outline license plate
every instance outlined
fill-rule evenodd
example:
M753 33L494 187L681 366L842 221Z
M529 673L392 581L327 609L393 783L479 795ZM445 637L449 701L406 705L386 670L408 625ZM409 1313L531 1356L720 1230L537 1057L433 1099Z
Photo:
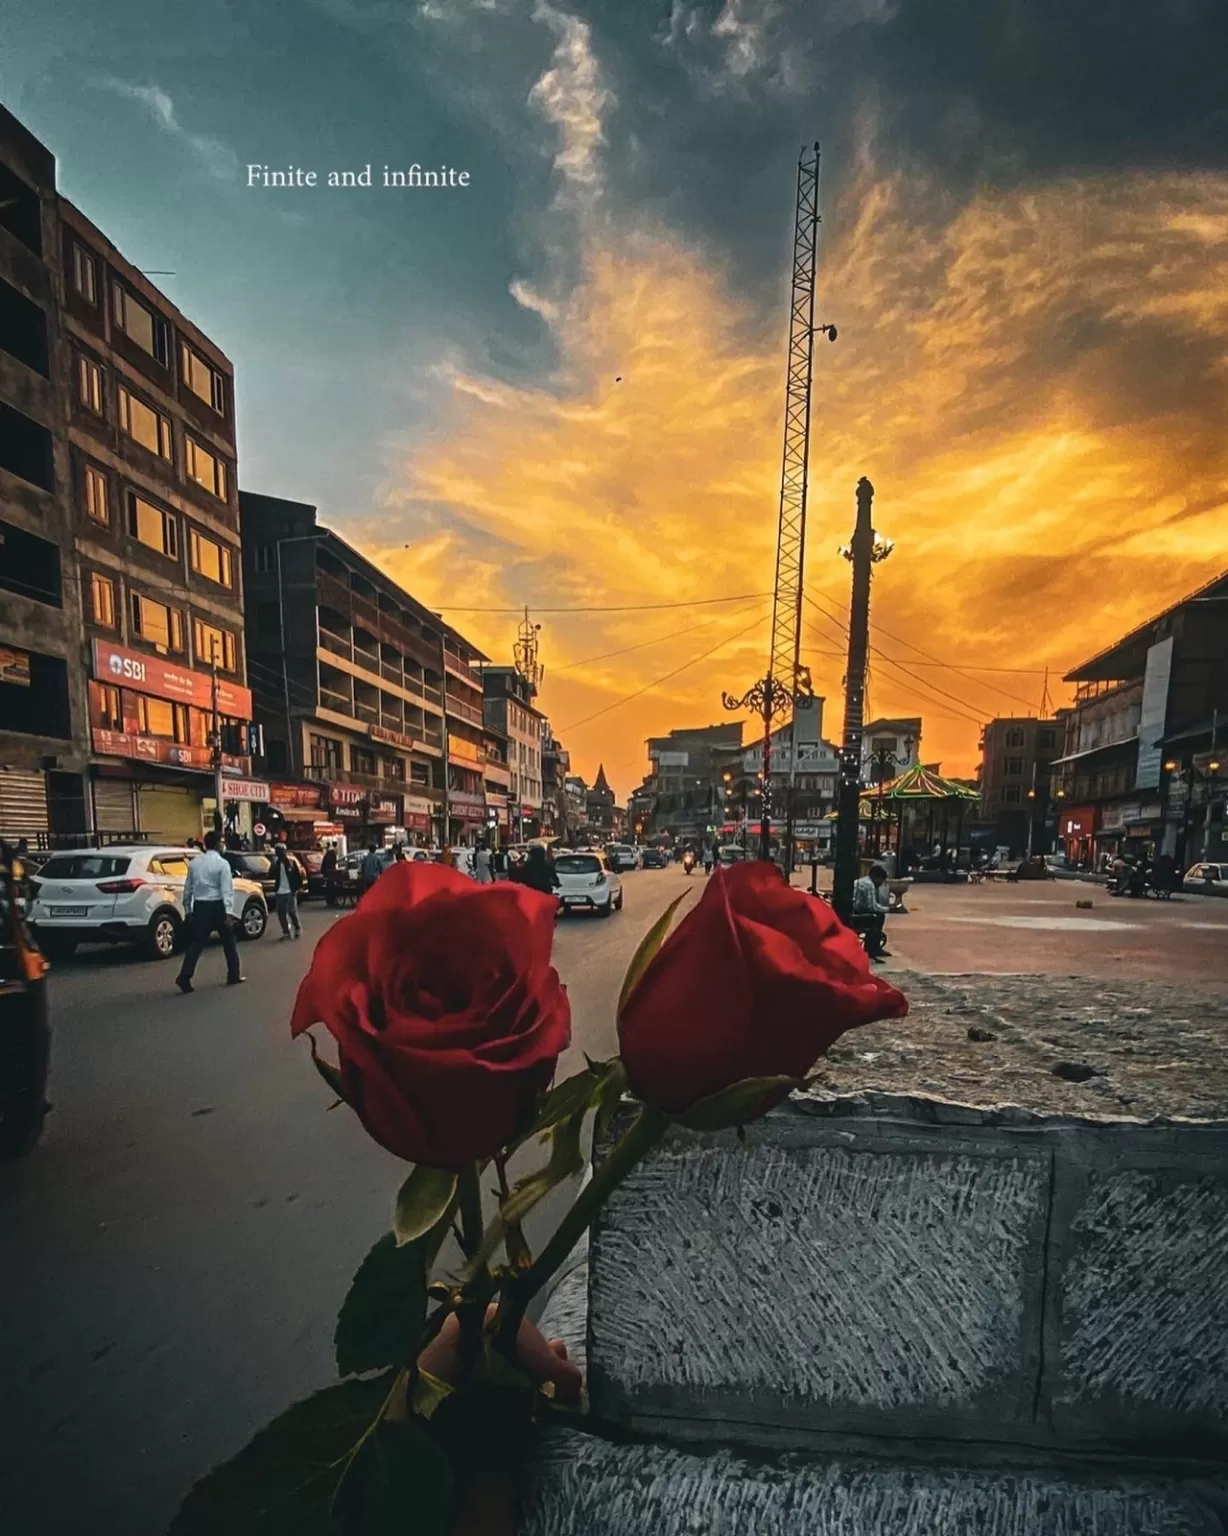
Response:
M583 905L588 903L588 898L582 896L571 895L563 897L566 905Z
M53 918L66 917L85 917L88 913L88 908L84 906L53 906L48 910Z

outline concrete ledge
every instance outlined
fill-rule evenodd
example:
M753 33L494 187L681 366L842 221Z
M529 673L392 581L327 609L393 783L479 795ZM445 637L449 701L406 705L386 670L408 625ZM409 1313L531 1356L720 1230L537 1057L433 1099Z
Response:
M981 1536L1219 1536L1228 1529L1216 1512L1214 1491L1176 1482L1055 1475L1039 1471L975 1471L849 1458L810 1460L787 1456L755 1461L725 1452L698 1455L655 1445L611 1443L580 1434L557 1432L546 1438L523 1487L520 1536L841 1536L941 1536L966 1532Z
M1181 1123L1143 1125L867 1093L849 1098L796 1100L751 1129L746 1149L726 1136L669 1139L615 1195L594 1230L590 1281L589 1380L596 1412L645 1430L674 1426L685 1439L773 1438L830 1448L866 1440L1075 1449L1102 1456L1221 1463L1228 1454L1228 1125Z

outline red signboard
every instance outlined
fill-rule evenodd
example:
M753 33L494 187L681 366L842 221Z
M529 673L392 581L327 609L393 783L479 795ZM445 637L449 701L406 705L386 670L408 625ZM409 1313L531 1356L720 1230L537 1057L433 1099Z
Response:
M94 726L91 731L92 743L95 751L101 754L208 771L212 766L211 754L208 748L186 744L180 744L134 733L113 731ZM243 773L250 772L250 759L222 755L222 766Z
M425 814L414 812L405 812L403 819L403 824L406 829L417 832L427 833L431 832L431 817Z
M339 784L330 784L328 788L330 804L335 808L340 807L360 807L366 804L367 793L365 789L351 785Z
M304 807L316 809L321 807L321 791L317 785L270 784L269 803L276 806Z
M95 678L110 685L128 687L149 695L192 705L208 710L212 708L212 679L210 674L198 672L174 664L159 656L139 653L96 639L93 643L93 666ZM219 678L217 684L218 712L228 716L246 720L252 718L252 694L246 687Z

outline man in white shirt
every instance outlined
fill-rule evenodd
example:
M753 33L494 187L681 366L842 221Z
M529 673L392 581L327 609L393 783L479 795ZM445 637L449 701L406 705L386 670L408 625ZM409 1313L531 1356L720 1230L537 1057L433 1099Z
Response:
M884 923L889 907L886 888L887 872L881 864L874 864L866 875L856 880L853 891L853 913L858 931L864 934L866 949L872 958L890 957L885 944Z
M217 932L221 940L227 966L227 985L243 983L230 912L233 890L233 878L229 864L219 851L219 835L214 830L205 835L206 852L191 859L183 893L184 905L188 920L189 942L176 984L184 994L193 992L192 979L205 943L212 933Z
M493 882L491 850L484 845L478 848L474 855L474 876L478 883L485 884Z
M301 886L301 876L296 861L291 863L286 845L280 842L276 846L274 860L276 910L281 927L283 939L295 938L301 938L301 926L297 908L297 894Z

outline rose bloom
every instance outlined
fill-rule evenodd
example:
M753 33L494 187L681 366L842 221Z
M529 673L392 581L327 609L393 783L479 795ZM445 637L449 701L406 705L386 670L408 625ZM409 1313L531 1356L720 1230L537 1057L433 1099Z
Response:
M550 960L557 906L555 899L512 883L481 886L451 868L416 862L393 864L361 900L354 914L338 921L320 941L297 996L290 1029L294 1037L321 1021L337 1041L344 1096L375 1141L406 1160L456 1172L473 1160L488 1157L511 1139L553 1075L558 1055L570 1043L570 1003Z
M862 943L825 902L786 884L775 864L749 861L714 871L698 903L661 947L625 1005L619 1023L621 1053L632 1089L645 1102L669 1114L681 1114L700 1101L743 1079L773 1076L803 1077L839 1036L852 1027L908 1013L906 997L872 971ZM779 1098L760 1106L760 1114Z

